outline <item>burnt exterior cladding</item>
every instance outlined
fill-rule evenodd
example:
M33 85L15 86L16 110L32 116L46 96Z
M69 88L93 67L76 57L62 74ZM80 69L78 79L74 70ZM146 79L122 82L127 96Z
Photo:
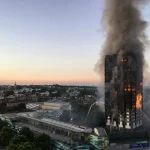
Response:
M115 131L124 130L132 130L142 125L143 123L143 102L142 98L143 98L142 94L143 88L143 68L141 63L138 63L134 57L130 56L123 56L119 61L117 55L107 55L105 58L105 116L107 128L112 131L115 130Z

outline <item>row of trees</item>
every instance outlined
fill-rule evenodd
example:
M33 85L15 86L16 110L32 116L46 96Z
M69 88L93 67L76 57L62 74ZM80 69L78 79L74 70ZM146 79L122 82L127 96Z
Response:
M51 140L49 136L43 133L44 134L35 135L28 127L24 127L18 132L20 133L15 132L15 131L11 126L10 128L9 124L5 121L0 120L0 143L6 148L3 150L50 150L51 148Z
M80 92L78 96L81 97L85 97L87 95L97 96L96 93L96 89L89 89L83 88L85 89L80 90Z
M58 97L64 95L62 94L66 94L67 88L68 87L56 85L54 86L51 87L51 88L43 86L41 86L39 91L36 91L34 87L31 93L30 92L28 93L29 92L24 91L21 93L27 96L29 93L31 94L43 93L44 92L49 91L52 98L53 97ZM78 96L81 97L83 97L87 95L91 95L96 96L96 90L97 90L96 88L92 88L90 89L86 87L84 87L84 88L80 90L80 92ZM4 97L11 96L9 95L14 95L14 91L12 90L8 90L4 91ZM19 86L19 90L20 88L22 86ZM56 91L57 91L56 93L52 93Z

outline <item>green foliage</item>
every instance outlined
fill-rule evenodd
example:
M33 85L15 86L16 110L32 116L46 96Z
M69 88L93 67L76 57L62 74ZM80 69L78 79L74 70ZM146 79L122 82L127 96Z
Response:
M14 137L14 133L13 129L12 129L9 127L3 127L0 133L0 141L2 145L7 146L12 138Z
M17 150L18 146L19 145L11 144L13 143L9 144L10 145L6 146L4 150Z
M6 150L40 150L40 148L39 148L32 142L29 142L29 140L32 141L31 140L33 141L34 140L34 136L32 131L28 128L27 127L23 127L20 133L21 134L26 134L24 135L19 135L12 138L9 144L5 149Z
M34 88L32 91L32 94L35 94L36 92L36 90Z
M8 128L8 123L5 121L0 120L0 142L3 146L7 146L5 148L5 150L50 150L51 142L51 140L49 136L45 134L42 134L38 135L35 137L33 132L27 127L23 127L20 131L18 136L17 134L15 137L15 133L13 129L9 127Z
M8 126L8 122L4 121L0 119L0 131L1 131L3 127L7 127Z
M9 90L4 92L4 97L11 96L9 95L14 95L14 91L13 90Z
M26 143L22 143L18 146L17 150L42 150L40 148L36 147L37 146L33 143L29 142L24 142Z
M22 89L24 87L20 85L17 85L16 88L18 90Z
M17 145L10 143L12 144L8 144L10 145L6 147L5 150L42 150L40 148L36 147L37 146L33 143L29 142L23 142Z
M42 93L47 91L47 88L45 87L41 87L40 91L38 92Z
M13 137L11 141L9 142L12 144L19 144L23 142L28 142L28 140L26 136L22 135L18 135L18 136Z
M38 135L35 139L35 143L37 147L41 148L41 150L50 150L51 140L49 136L43 133L43 134Z
M63 95L65 92L66 94L66 88L67 87L58 85L54 85L50 88L52 89L49 89L49 93L50 92L52 97L59 97ZM56 91L57 91L56 93L52 93Z
M34 140L34 134L28 127L24 127L20 130L19 135L23 135L26 136L27 139L31 142L35 141Z
M84 89L81 90L78 96L81 97L83 97L87 95L91 95L96 96L95 92L97 91L89 89L84 88Z

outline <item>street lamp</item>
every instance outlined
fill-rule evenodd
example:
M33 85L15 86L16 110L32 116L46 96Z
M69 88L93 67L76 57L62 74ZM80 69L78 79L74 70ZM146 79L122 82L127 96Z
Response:
M92 104L91 105L87 114L85 121L85 127L86 125L87 119L91 110L91 109L95 104L99 104L98 100L97 102L95 102Z

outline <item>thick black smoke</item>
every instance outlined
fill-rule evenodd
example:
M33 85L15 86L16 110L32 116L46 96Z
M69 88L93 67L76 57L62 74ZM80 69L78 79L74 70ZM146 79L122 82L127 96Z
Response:
M102 78L104 78L104 60L106 55L111 54L118 54L118 63L119 63L122 56L129 53L135 58L137 63L142 64L143 64L144 67L144 56L145 44L147 43L147 39L145 33L145 29L147 25L147 22L142 19L140 8L141 4L146 4L146 0L105 0L105 6L103 18L103 24L105 28L106 33L106 37L105 42L103 46L102 52L100 56L100 59L96 65L96 69Z
M96 65L96 69L100 75L102 80L103 78L104 80L104 68L105 56L108 55L116 54L117 58L116 57L117 63L115 68L114 65L112 69L113 73L111 82L106 85L105 86L105 90L111 91L111 100L109 104L110 106L111 104L112 111L112 121L118 117L117 106L116 96L118 95L122 95L122 90L116 91L115 78L117 78L117 85L119 85L120 86L116 88L118 89L123 89L123 81L124 83L123 75L124 71L123 71L122 62L125 61L126 55L128 60L126 64L129 68L136 69L137 66L138 68L138 72L136 76L137 76L135 80L138 85L141 81L141 73L143 72L143 68L145 68L145 64L144 53L145 47L148 41L146 36L145 31L147 25L147 21L143 20L142 15L140 9L140 8L144 3L145 5L148 0L105 0L105 7L103 15L103 22L104 28L106 32L106 37L105 42L103 46L102 52L100 56L100 59ZM123 103L119 102L121 107L123 108ZM124 121L125 121L122 115L123 122ZM119 65L119 70L118 68Z

